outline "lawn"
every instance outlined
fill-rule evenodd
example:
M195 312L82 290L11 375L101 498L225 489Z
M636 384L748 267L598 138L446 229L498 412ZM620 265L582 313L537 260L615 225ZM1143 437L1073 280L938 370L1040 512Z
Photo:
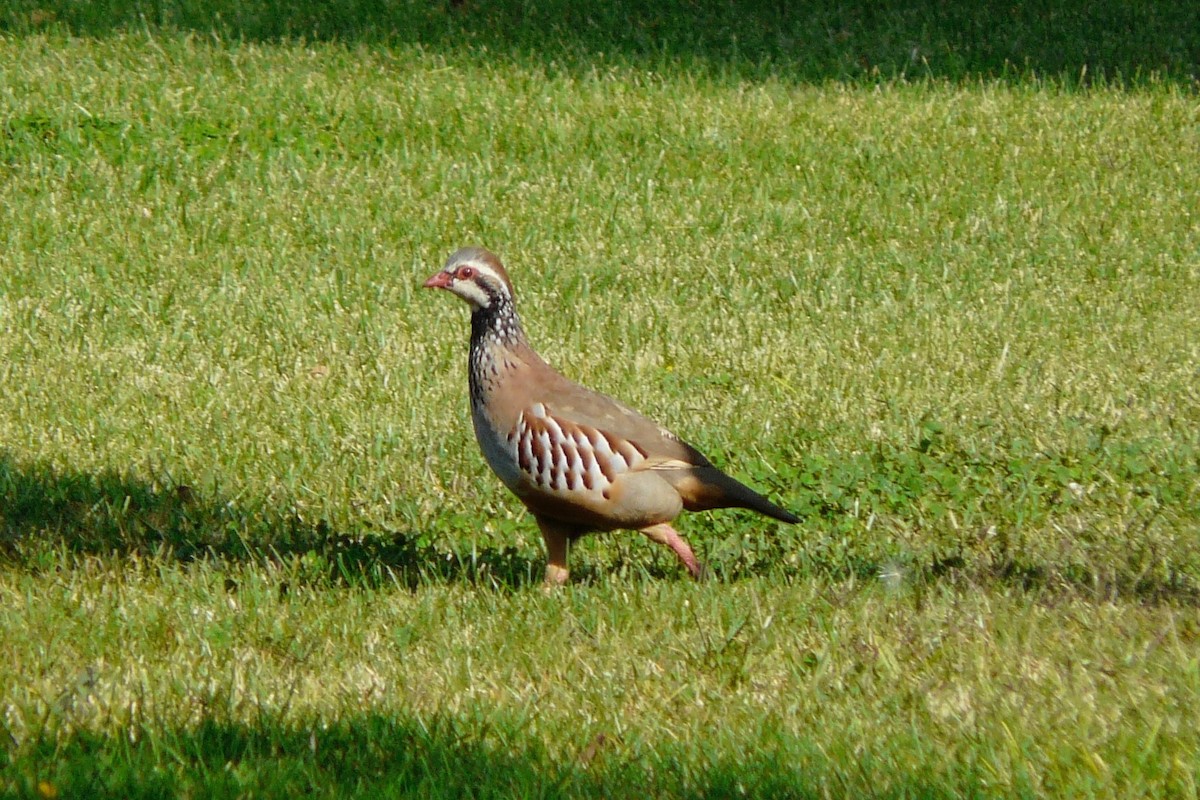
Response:
M0 12L0 653L0 794L31 797L450 796L1196 797L1200 759L1200 25L1173 5L985 8L944 3L784 6L474 3L19 2ZM466 388L467 309L419 284L460 244L485 244L506 260L532 344L566 374L642 409L805 520L794 528L734 510L684 517L680 526L713 577L694 585L666 550L627 533L586 538L572 554L572 584L544 593L538 530L485 466L471 435Z

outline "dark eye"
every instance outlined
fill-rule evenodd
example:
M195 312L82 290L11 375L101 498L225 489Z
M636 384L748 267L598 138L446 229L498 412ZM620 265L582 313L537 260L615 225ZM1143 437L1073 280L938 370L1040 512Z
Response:
M474 276L475 272L474 268L469 266L464 266L459 268L456 274L457 279L466 280L470 279Z

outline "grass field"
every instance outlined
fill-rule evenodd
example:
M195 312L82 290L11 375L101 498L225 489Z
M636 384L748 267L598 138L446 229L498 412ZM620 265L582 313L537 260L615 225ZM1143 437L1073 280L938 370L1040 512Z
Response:
M40 797L446 796L1195 797L1200 776L1200 27L1183 6L816 5L636 4L49 2L16 1L0 12L0 653L0 795ZM793 528L734 511L686 517L680 526L714 576L691 584L669 553L630 533L586 539L572 554L573 584L544 594L538 531L482 463L470 431L465 382L466 314L461 303L417 288L458 245L492 247L507 261L532 343L566 373L647 412L806 520Z

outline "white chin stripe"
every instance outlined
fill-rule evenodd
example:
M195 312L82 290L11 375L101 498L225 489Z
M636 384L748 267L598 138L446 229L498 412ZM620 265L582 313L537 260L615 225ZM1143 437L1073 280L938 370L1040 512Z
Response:
M485 290L474 281L455 281L452 285L452 291L474 306L480 308L485 308L491 305L491 299Z

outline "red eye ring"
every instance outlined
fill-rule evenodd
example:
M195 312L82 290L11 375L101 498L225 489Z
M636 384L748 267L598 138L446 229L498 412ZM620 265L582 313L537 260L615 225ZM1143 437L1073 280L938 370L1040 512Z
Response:
M456 273L456 278L463 280L471 279L475 274L474 268L470 266L461 266Z

